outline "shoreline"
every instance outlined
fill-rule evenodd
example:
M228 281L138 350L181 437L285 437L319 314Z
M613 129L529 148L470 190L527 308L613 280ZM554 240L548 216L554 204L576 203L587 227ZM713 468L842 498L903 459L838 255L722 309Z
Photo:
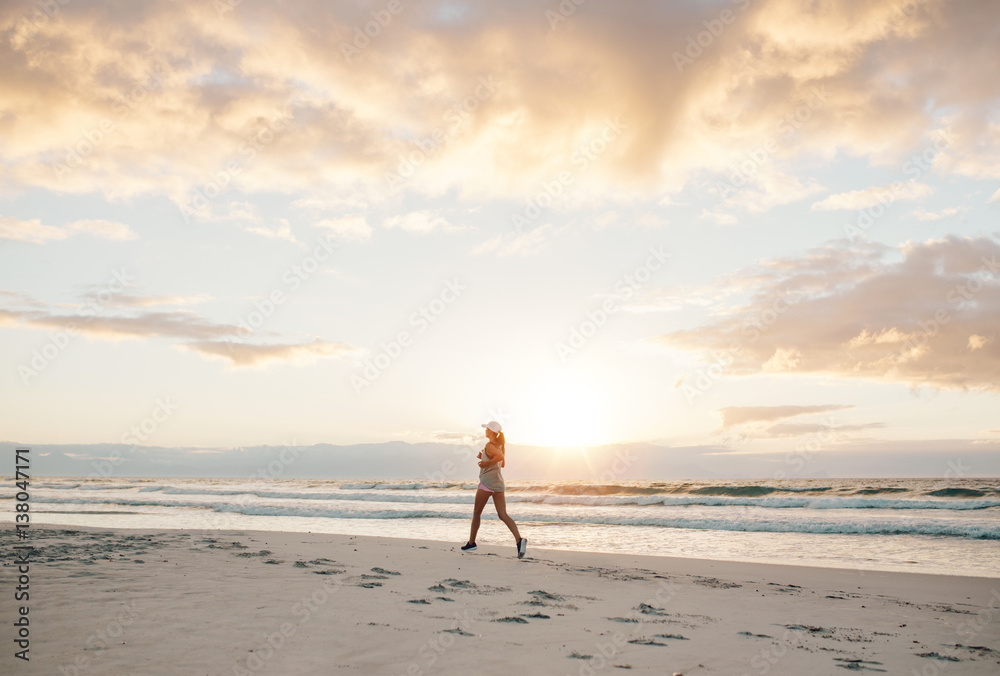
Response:
M790 568L824 571L831 573L852 573L860 576L877 575L937 577L993 581L1000 587L1000 568L995 576L984 576L916 571L896 571L862 567L805 565L800 563L783 563L768 561L703 558L653 554L635 554L554 548L532 547L532 551L540 551L555 555L576 555L600 557L611 557L617 560L629 560L636 565L652 565L659 560L673 562L679 570L688 571L705 564L716 566L748 566L786 570ZM376 541L397 541L402 544L421 545L433 543L443 548L452 547L457 551L464 542L383 536L288 530L262 530L243 528L211 529L198 529L175 527L146 528L142 527L109 527L37 522L32 525L31 529L72 530L95 532L133 532L140 533L163 532L232 533L252 534L261 537L273 533L277 537L284 535L297 535L317 537L347 538ZM506 549L513 551L513 543L509 548L491 543L478 543L479 551L493 550L499 555ZM14 522L0 521L0 523L13 526Z
M762 535L786 536L782 539L799 538L804 534L795 532L770 534L734 530L725 532L730 538L732 559L718 556L719 548L715 546L701 555L691 556L684 552L660 552L635 553L628 551L577 549L552 543L545 550L614 556L631 556L755 565L775 565L850 571L883 572L892 573L992 579L1000 580L1000 566L995 566L984 572L981 564L977 570L956 572L919 564L915 561L907 562L916 565L906 566L904 561L886 562L864 558L870 543L855 542L853 538L862 538L866 541L872 538L892 536L837 534L819 537L837 537L842 539L845 551L852 547L861 547L854 559L843 557L836 561L825 561L817 556L805 559L783 560L774 553L745 558L749 553L745 536ZM466 540L444 539L437 533L422 533L419 537L409 538L399 534L401 529L382 534L355 532L351 528L323 530L324 524L303 524L283 523L281 530L262 529L251 523L240 523L229 515L225 519L213 520L212 530L244 531L368 537L398 539L423 539L445 545L455 544L459 547ZM33 523L37 526L60 528L81 528L146 531L151 530L202 530L183 525L163 526L151 525L149 516L123 512L125 516L143 516L139 522L128 525L94 525L92 519L80 520L75 518L76 523L60 523L37 520L42 516L57 516L58 512L34 512ZM497 546L497 538L506 540L507 534L492 512L484 512L484 523L499 524L496 533L487 529L481 532L480 545ZM113 516L114 512L94 512L93 516L104 517ZM13 522L0 518L0 524ZM689 531L682 531L682 535L689 535ZM119 518L115 521L131 521ZM537 543L539 539L528 537ZM698 535L704 531L694 530Z
M593 674L618 667L646 673L719 674L830 673L834 667L875 672L993 674L1000 663L1000 579L541 549L529 545L526 558L518 560L513 546L481 545L477 552L461 553L458 543L364 536L249 530L116 529L33 524L28 542L36 547L31 564L31 664L47 673L100 674L151 673L262 674L351 672L397 674L465 673L478 660L531 673ZM12 600L0 603L0 622L12 629ZM13 557L6 557L0 575L6 581L14 576ZM7 551L15 544L13 528L2 531ZM13 664L12 649L0 656L0 665Z

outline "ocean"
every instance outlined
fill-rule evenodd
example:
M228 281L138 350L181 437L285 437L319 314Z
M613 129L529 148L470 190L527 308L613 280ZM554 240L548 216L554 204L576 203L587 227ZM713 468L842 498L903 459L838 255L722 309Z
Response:
M856 479L573 482L507 481L507 508L530 547L587 551L974 576L1000 577L1000 479ZM382 480L135 478L37 478L30 485L31 523L103 527L212 530L242 529L363 535L454 542L456 549L467 541L476 483ZM514 553L514 540L490 503L484 512L477 544L507 546ZM14 523L13 493L0 492L0 521Z

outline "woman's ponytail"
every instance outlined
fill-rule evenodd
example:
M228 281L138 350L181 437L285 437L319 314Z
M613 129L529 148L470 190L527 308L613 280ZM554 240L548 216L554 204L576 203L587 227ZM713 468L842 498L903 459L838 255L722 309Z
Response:
M497 442L501 450L501 452L505 457L505 437L502 431L498 433ZM500 466L503 467L505 466L505 460L502 458Z

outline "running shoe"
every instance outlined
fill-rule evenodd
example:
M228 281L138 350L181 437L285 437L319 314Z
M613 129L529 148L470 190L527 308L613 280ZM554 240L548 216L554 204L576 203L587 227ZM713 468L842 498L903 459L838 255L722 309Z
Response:
M518 555L518 559L523 558L526 552L527 538L521 538L518 543L517 549Z
M477 545L474 543L468 543L468 542L463 546L461 548L462 551L474 551L477 549Z

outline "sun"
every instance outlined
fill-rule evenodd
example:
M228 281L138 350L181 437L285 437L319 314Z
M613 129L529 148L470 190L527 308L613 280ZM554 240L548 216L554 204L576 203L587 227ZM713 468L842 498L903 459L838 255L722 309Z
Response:
M519 441L540 446L567 447L589 446L606 443L607 409L599 390L584 377L552 379L538 383L523 401L520 428Z

